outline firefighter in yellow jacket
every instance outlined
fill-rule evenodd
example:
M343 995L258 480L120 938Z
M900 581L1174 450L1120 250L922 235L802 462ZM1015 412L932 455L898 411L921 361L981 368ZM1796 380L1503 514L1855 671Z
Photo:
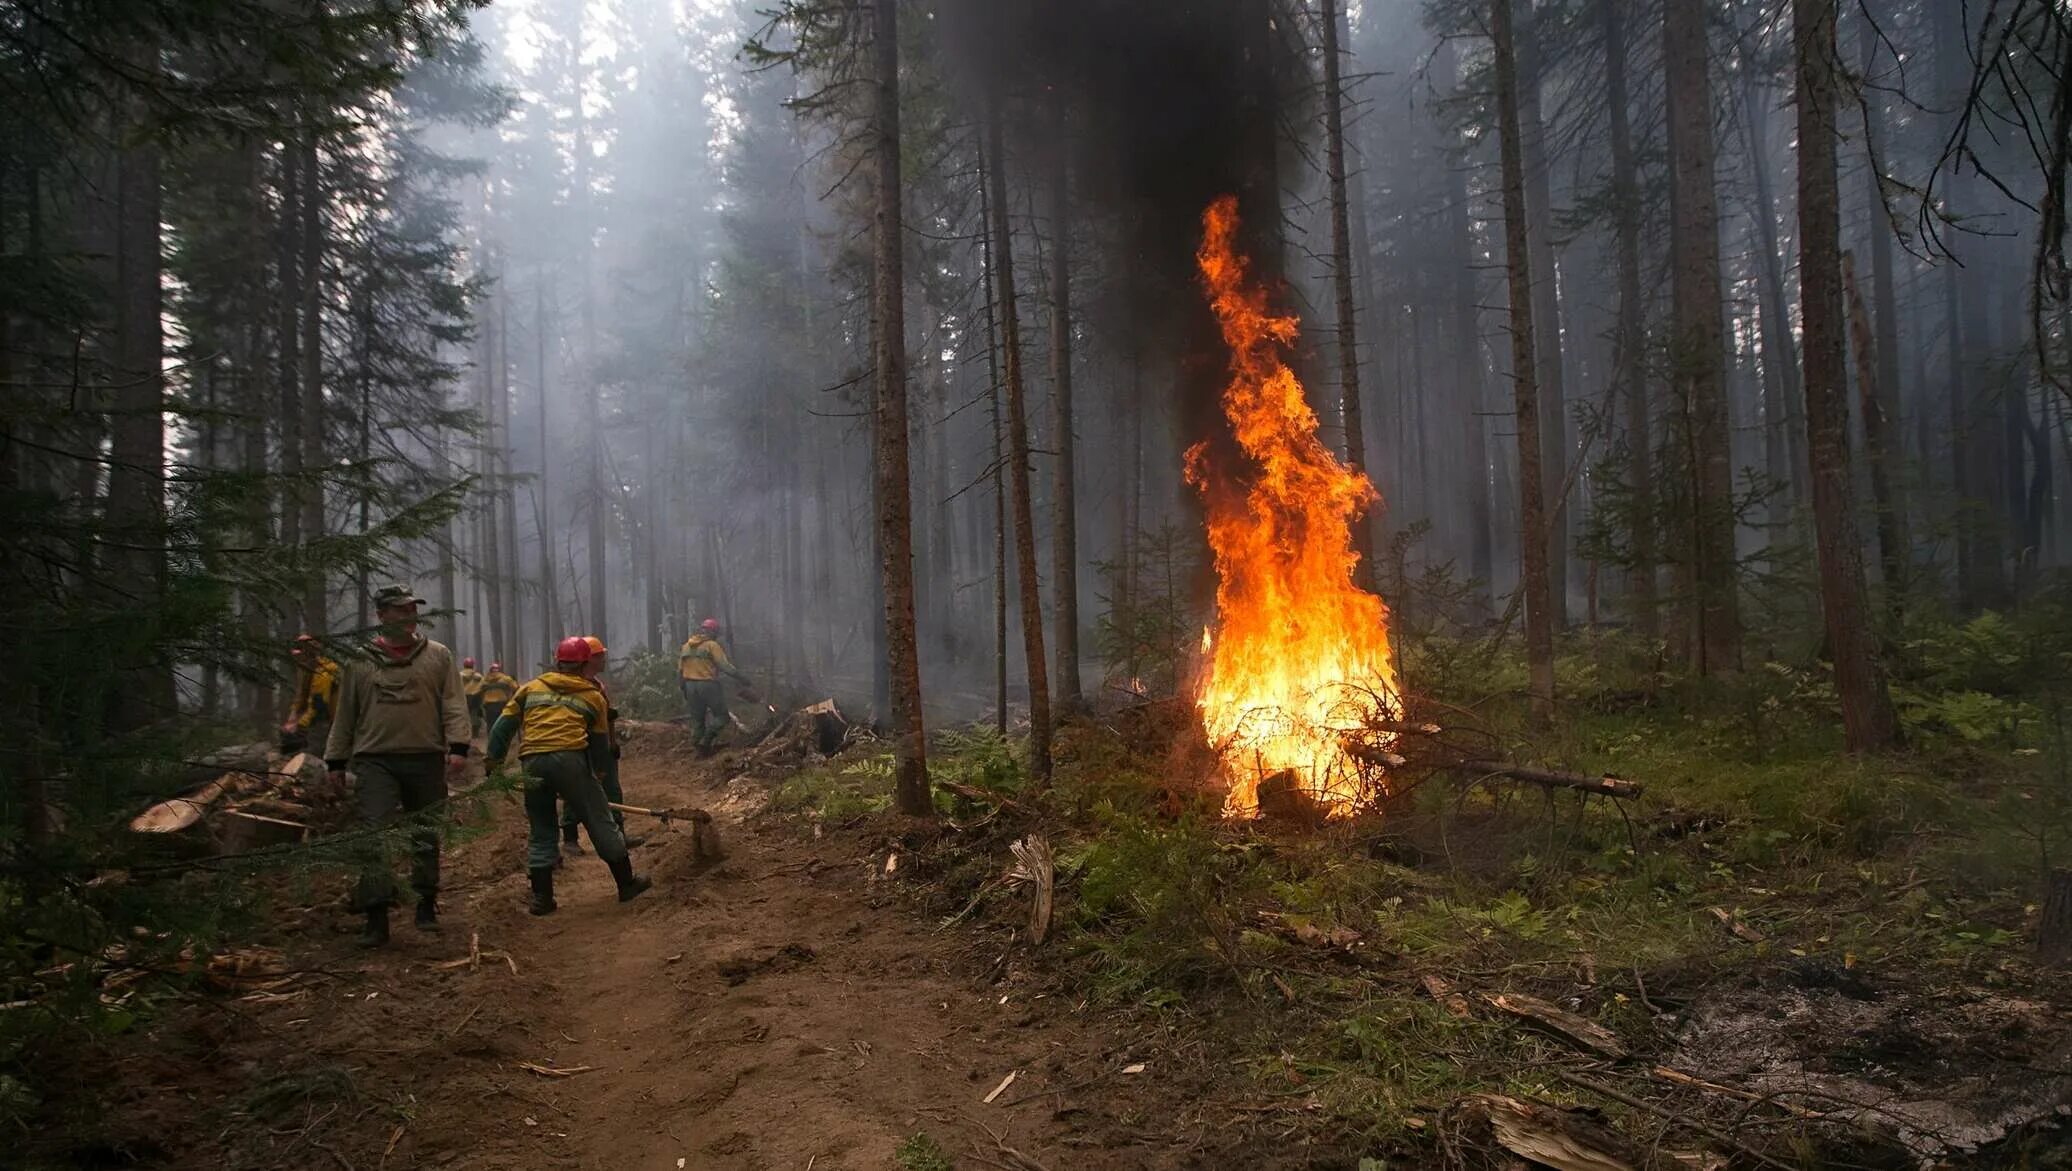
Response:
M469 715L471 732L480 732L484 712L484 702L482 697L485 675L476 668L476 661L472 656L463 659L460 675Z
M720 624L717 619L707 618L681 648L679 658L681 686L686 705L692 741L701 753L711 753L730 719L720 675L724 674L746 686L750 678L733 664L718 639Z
M486 720L493 723L518 688L518 682L504 671L500 662L492 662L487 673L482 678L480 697L483 715Z
M556 667L519 687L491 729L486 754L492 768L499 767L515 736L520 740L519 754L526 777L524 803L529 823L528 872L532 893L530 913L543 916L556 910L552 872L558 855L557 801L566 802L588 831L592 843L616 880L619 901L628 901L651 887L651 879L634 874L623 837L612 817L600 780L610 762L609 703L595 684L581 674L592 655L590 643L581 637L563 638L556 650Z
M298 669L295 704L290 716L281 726L280 745L285 753L300 752L314 741L322 750L335 709L340 672L339 663L322 653L321 644L312 634L301 634L290 644L290 657Z

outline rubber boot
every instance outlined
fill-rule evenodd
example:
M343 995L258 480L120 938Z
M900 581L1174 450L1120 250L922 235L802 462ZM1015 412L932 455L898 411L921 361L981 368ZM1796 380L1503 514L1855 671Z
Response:
M647 876L634 874L630 858L621 858L608 864L611 872L617 884L618 901L627 902L651 888L653 882Z
M421 932L437 933L441 930L437 915L436 894L426 893L421 895L415 909L414 927Z
M382 947L390 942L389 917L389 908L385 905L367 910L365 926L356 941L359 947L370 949Z
M543 916L552 913L558 909L553 890L553 867L539 867L528 870L532 894L529 911L533 916Z
M572 856L580 856L586 853L578 838L578 827L573 825L564 827L562 850L564 854Z

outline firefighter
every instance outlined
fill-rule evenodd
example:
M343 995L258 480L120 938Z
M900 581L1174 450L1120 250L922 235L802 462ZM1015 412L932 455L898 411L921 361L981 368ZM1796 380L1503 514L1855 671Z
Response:
M718 677L723 673L745 686L750 683L749 677L732 664L718 638L721 627L716 618L706 618L681 648L679 659L681 686L686 703L692 741L701 754L710 754L717 747L717 739L730 720L723 687Z
M290 718L281 725L280 748L287 754L303 751L312 741L322 749L329 730L335 705L340 670L337 662L322 653L321 644L315 636L306 633L297 636L291 645L289 655L298 670L296 697Z
M591 657L580 671L582 677L592 682L605 697L607 706L607 732L609 740L609 759L600 783L610 804L624 804L624 796L619 774L622 745L618 735L619 711L611 702L607 686L602 676L608 665L608 651L601 639L593 635L583 637L591 649ZM573 804L564 808L561 824L563 834L562 849L565 854L579 856L584 852L578 839L579 820ZM628 848L636 848L646 842L644 837L625 833L625 814L614 808L612 818Z
M484 711L482 693L485 677L476 667L476 661L472 656L463 659L460 675L468 709L471 733L480 733Z
M436 931L440 839L429 813L447 801L450 783L460 777L472 746L464 694L455 658L447 646L427 638L417 627L418 607L424 602L406 585L383 586L373 600L380 633L361 653L345 662L333 725L324 755L334 784L342 785L349 773L357 783L362 820L373 828L390 824L401 816L414 815L418 822L412 831L412 885L418 896L414 920L419 930ZM354 901L367 918L360 945L377 948L389 940L388 912L395 896L395 880L387 855L387 835L367 834L362 852L360 880Z
M651 879L634 874L623 839L612 819L600 781L610 760L609 705L599 688L581 673L593 655L587 640L570 636L557 644L556 667L521 686L491 728L486 756L492 768L499 767L515 735L520 738L519 753L526 778L524 802L529 824L528 871L532 894L529 911L542 916L557 910L553 889L553 871L557 858L557 801L566 802L575 812L616 881L619 901L628 901L651 887Z
M485 720L493 723L505 705L518 688L518 682L504 671L500 662L493 661L483 678L480 697Z

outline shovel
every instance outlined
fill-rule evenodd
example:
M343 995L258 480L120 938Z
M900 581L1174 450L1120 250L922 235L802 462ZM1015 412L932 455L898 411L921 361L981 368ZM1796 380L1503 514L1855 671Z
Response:
M706 810L696 808L676 809L655 809L608 802L611 809L624 813L652 817L666 824L678 820L690 822L692 826L693 862L719 861L724 858L725 852L713 818Z

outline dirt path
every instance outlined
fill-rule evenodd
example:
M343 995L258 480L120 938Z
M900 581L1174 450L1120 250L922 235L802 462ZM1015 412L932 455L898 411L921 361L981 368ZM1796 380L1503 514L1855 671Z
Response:
M241 1006L228 1027L205 1018L154 1042L162 1055L210 1045L218 1086L167 1070L133 1108L161 1125L211 1096L234 1124L206 1148L167 1149L176 1165L323 1165L325 1153L352 1167L502 1168L888 1170L901 1143L924 1130L965 1167L1135 1168L1232 1166L1234 1140L1207 1122L1186 1080L1161 1068L1123 1075L1158 1039L1121 1037L1086 1008L989 983L976 936L934 930L873 877L883 858L858 841L813 840L793 823L740 818L740 785L729 802L713 768L694 764L672 743L629 754L624 780L630 801L658 806L700 804L719 807L731 857L717 869L693 870L689 832L666 827L635 855L657 886L632 904L617 904L606 868L592 856L569 860L559 880L560 913L540 920L524 914L523 819L501 799L483 833L450 850L444 933L421 936L401 917L391 949L371 955L352 950L335 907L312 907L284 942L291 957L324 973L295 995ZM512 958L466 963L471 938ZM519 1063L586 1071L559 1078L526 1071ZM1011 1070L1019 1076L991 1105L981 1101ZM1001 1143L1037 1161L1018 1165Z

